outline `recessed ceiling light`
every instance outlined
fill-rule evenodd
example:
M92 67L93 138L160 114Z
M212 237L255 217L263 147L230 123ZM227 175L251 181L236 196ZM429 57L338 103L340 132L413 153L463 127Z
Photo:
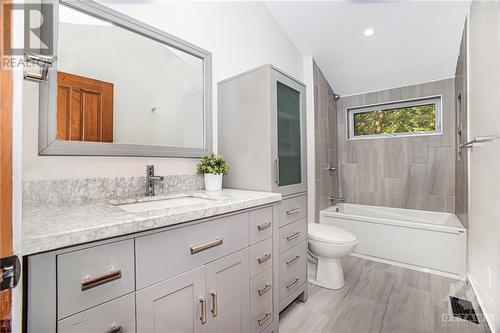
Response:
M372 28L368 28L364 30L364 35L368 37L372 36L373 34L374 36L375 30Z

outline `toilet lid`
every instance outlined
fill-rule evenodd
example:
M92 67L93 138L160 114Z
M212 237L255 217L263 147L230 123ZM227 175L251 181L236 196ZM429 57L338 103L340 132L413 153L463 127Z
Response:
M309 238L315 240L327 243L352 243L357 241L356 236L349 232L343 229L334 226L322 224L314 223L308 224L308 234Z

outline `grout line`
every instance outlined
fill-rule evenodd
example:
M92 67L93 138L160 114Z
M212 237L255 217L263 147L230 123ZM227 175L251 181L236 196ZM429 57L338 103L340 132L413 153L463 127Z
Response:
M380 333L382 332L382 330L384 323L387 310L388 306L388 303L393 290L394 284L392 284L389 293L386 304L385 305L383 316L382 318L380 327L379 332Z

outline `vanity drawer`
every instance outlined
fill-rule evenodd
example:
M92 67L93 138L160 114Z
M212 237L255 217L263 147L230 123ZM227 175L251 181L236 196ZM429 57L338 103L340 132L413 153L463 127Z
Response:
M279 265L280 269L280 302L286 298L306 282L306 260L307 251L306 247L307 245L305 241L304 241L299 244L280 254L280 261Z
M249 218L248 213L244 213L198 224L136 238L136 286L137 290L161 281L239 250L248 246L249 234L248 222Z
M270 298L264 302L251 310L250 329L250 333L258 333L262 331L267 327L273 322L272 298Z
M72 333L95 332L110 332L131 333L135 332L135 295L132 293L88 310L62 320L58 321L58 333Z
M273 210L272 206L257 210L249 212L250 244L254 244L272 236Z
M250 284L250 306L252 309L259 305L263 302L272 297L273 287L272 283L273 279L272 269L269 269L251 279Z
M60 319L134 291L134 244L132 239L94 247L63 254L57 256L57 283L58 317Z
M305 240L307 233L307 220L303 219L289 224L279 229L279 252L281 253L286 250L295 245Z
M307 214L307 197L305 194L304 196L300 196L282 200L281 204L279 206L279 227L281 227L295 221L306 218Z
M252 277L257 275L267 269L272 267L272 238L263 241L259 243L255 244L250 247L250 276Z

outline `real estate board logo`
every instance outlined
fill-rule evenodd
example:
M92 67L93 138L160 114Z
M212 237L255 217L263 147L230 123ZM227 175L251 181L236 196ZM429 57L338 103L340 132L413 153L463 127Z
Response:
M17 67L23 60L18 57L28 54L34 54L46 56L53 56L53 25L54 23L53 4L49 3L3 3L1 10L2 10L1 17L3 26L2 47L2 67ZM15 33L16 38L13 37Z

